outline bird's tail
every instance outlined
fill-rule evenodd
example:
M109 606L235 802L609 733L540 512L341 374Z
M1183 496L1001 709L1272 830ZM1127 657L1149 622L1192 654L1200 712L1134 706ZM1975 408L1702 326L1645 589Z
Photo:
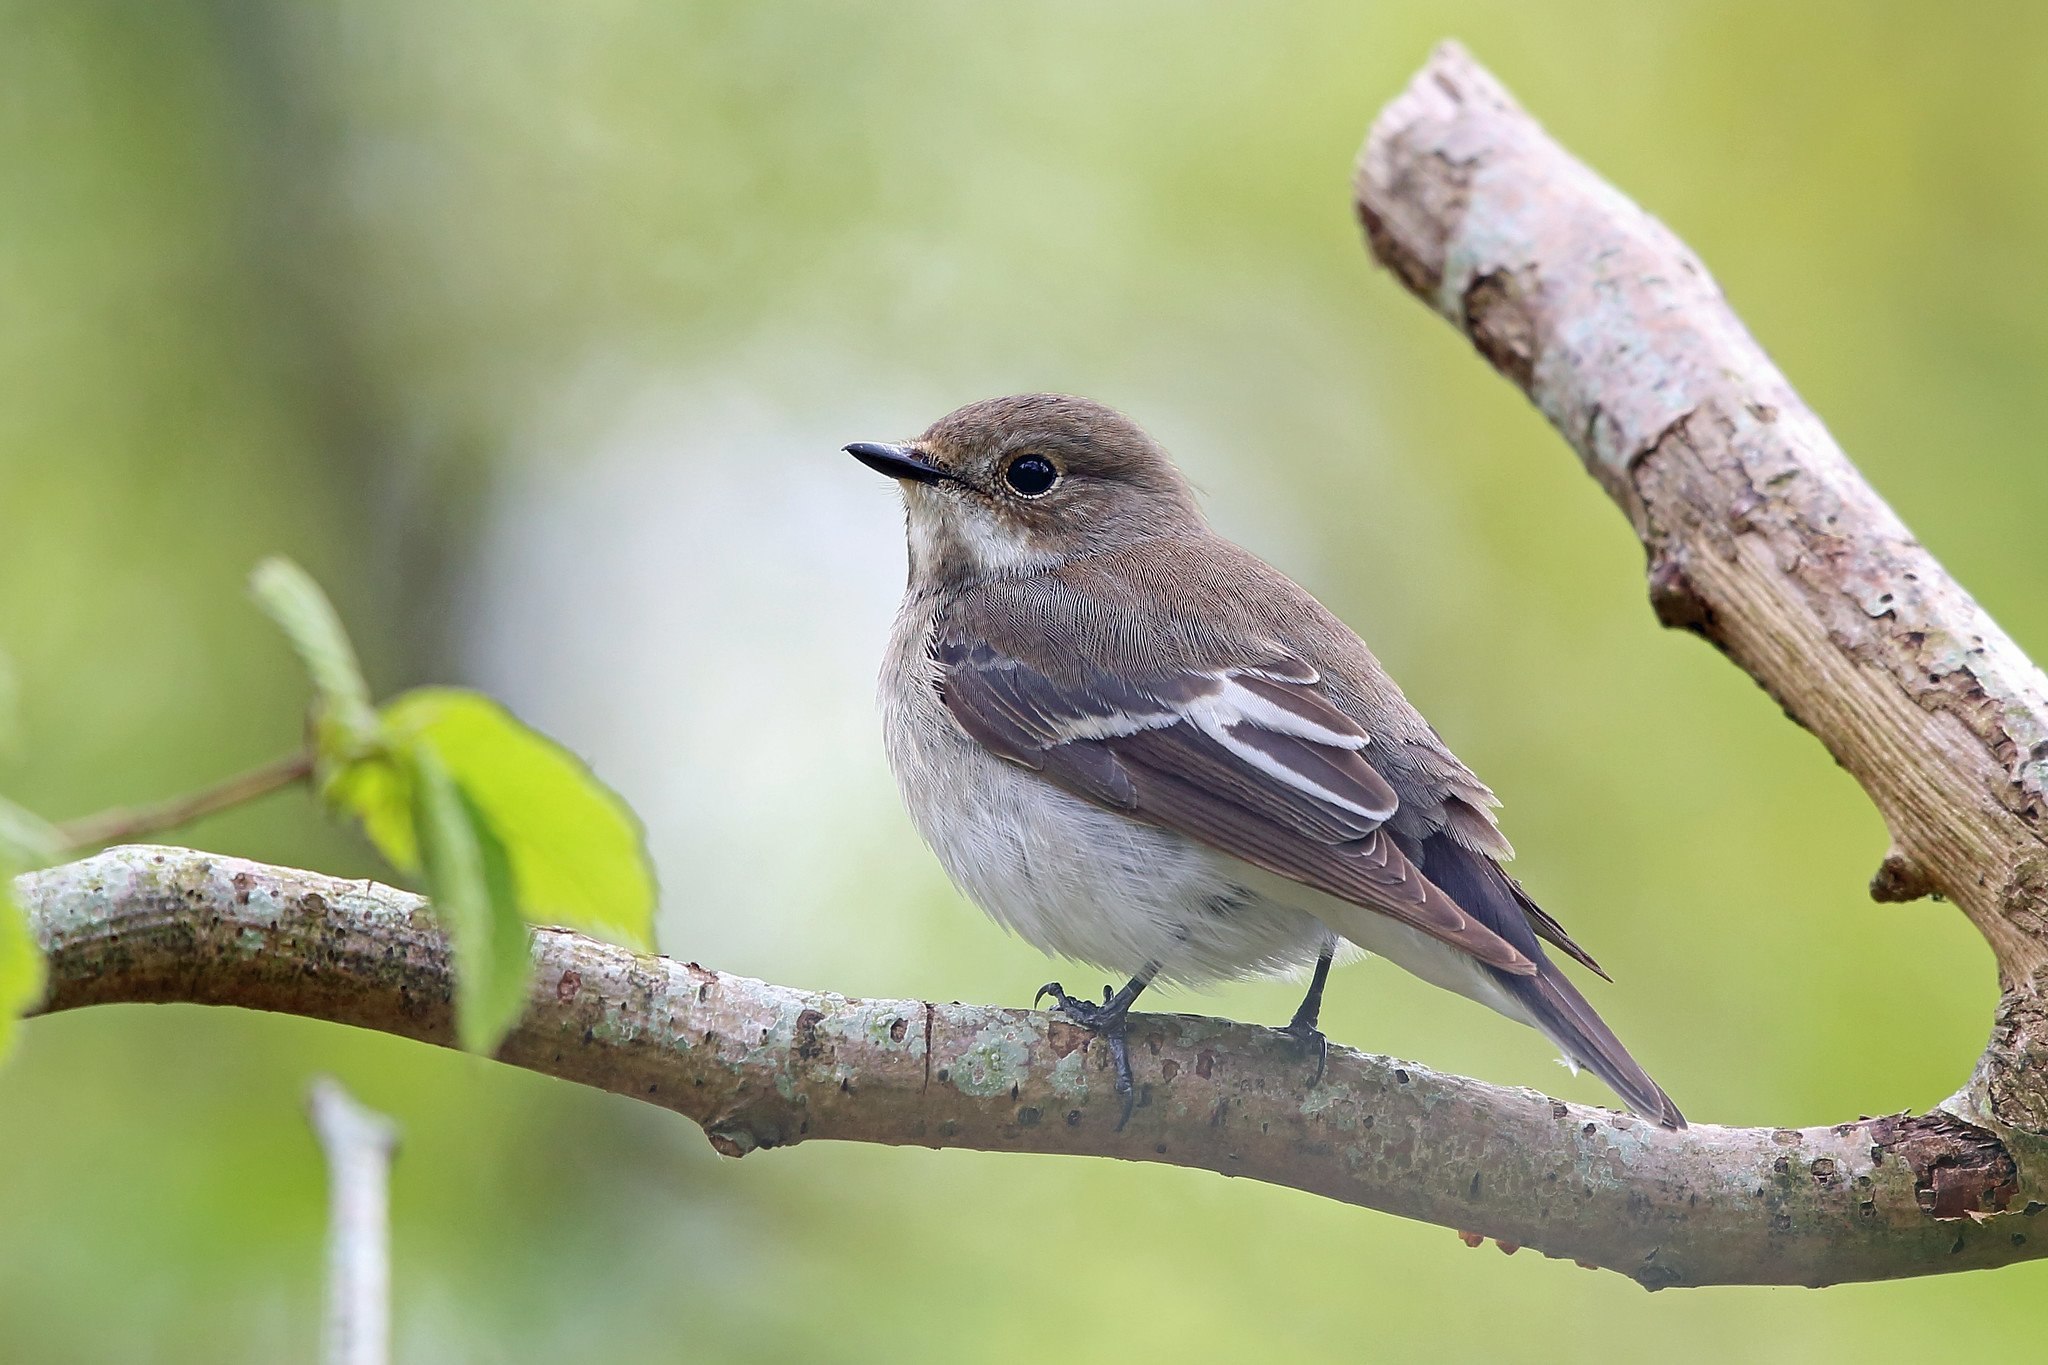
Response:
M1533 1024L1572 1059L1606 1083L1636 1114L1671 1129L1686 1128L1686 1122L1674 1102L1631 1055L1555 962L1542 958L1539 951L1539 971L1532 977L1495 973L1504 988L1531 1014Z
M1483 967L1527 1016L1526 1020L1562 1049L1568 1059L1587 1069L1609 1086L1636 1114L1671 1129L1685 1128L1685 1120L1673 1101L1633 1057L1537 941L1536 924L1546 925L1556 932L1544 934L1571 950L1576 948L1553 921L1535 909L1519 886L1490 858L1454 843L1441 833L1422 842L1418 862L1426 876L1468 912L1480 919L1538 965L1534 975L1514 975Z

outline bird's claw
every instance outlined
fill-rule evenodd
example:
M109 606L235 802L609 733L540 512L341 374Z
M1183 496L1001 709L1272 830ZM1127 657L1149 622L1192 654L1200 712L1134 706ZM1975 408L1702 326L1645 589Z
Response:
M1121 1132L1130 1120L1135 1105L1135 1091L1129 1056L1125 1023L1120 1016L1112 1031L1101 1032L1108 1044L1114 1073L1114 1089L1120 1099L1120 1116L1114 1131Z
M1105 1033L1120 1027L1128 1010L1114 1007L1111 989L1105 987L1103 1004L1097 1005L1085 999L1069 996L1058 982L1050 982L1040 988L1034 997L1033 1007L1050 996L1054 1009L1082 1027Z
M1135 1093L1127 1041L1127 1008L1116 1008L1112 990L1105 985L1102 1005L1068 995L1059 982L1050 982L1040 988L1033 998L1034 1009L1040 1001L1051 998L1055 1009L1080 1027L1104 1039L1109 1051L1114 1077L1114 1088L1121 1105L1116 1131L1122 1131L1132 1116L1135 1103Z
M1329 1044L1327 1037L1312 1024L1296 1021L1280 1029L1281 1033L1292 1039L1305 1054L1313 1052L1315 1064L1313 1073L1308 1083L1308 1088L1313 1089L1319 1084L1325 1074Z

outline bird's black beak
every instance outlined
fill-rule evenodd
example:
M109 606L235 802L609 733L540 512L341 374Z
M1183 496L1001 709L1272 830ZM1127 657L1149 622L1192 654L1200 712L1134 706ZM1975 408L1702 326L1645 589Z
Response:
M876 471L897 479L921 483L931 483L952 478L950 472L932 463L907 447L883 443L857 442L844 447L845 451Z

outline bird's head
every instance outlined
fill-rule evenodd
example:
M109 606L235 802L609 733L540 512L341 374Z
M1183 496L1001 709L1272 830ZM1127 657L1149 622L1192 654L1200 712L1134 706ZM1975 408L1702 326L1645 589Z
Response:
M855 443L844 448L867 465L898 480L905 497L913 581L961 582L1040 571L1081 555L1111 550L1203 524L1191 488L1162 448L1138 425L1109 407L1069 395L1033 394L987 400L959 408L906 444Z

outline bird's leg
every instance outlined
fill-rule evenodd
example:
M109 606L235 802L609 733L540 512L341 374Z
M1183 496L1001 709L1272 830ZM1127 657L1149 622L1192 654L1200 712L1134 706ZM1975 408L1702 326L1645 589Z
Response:
M1326 1066L1328 1045L1326 1037L1317 1027L1322 1000L1336 945L1335 938L1328 938L1322 944L1308 991L1289 1024L1280 1030L1294 1039L1306 1051L1312 1049L1315 1055L1315 1069L1309 1083L1311 1089L1321 1081Z
M1114 1085L1121 1102L1121 1111L1116 1130L1121 1132L1134 1111L1135 1095L1127 1043L1127 1016L1132 1003L1149 985L1159 969L1158 963L1150 963L1113 995L1105 985L1101 1005L1068 996L1058 982L1051 982L1040 988L1034 999L1034 1006L1048 996L1054 1000L1055 1008L1079 1026L1103 1038L1108 1046L1114 1073Z

